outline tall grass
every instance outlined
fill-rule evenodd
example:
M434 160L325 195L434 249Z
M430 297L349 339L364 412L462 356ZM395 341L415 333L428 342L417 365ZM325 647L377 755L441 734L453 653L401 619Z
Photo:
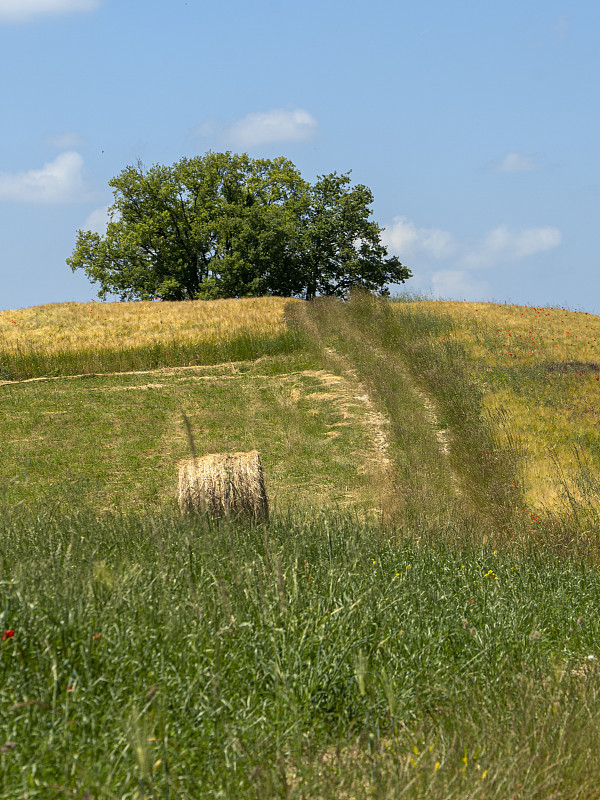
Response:
M283 319L284 298L266 298L184 302L79 303L52 304L13 311L0 311L0 379L15 380L44 376L153 369L159 367L218 363L222 361L255 359L264 354L275 354L291 352L301 346L298 337L286 330Z
M580 451L580 493L569 497L571 516L549 520L523 514L517 478L523 457L498 407L492 420L485 398L492 381L518 372L480 371L455 318L434 313L427 304L387 303L359 294L346 303L327 300L288 308L290 346L311 349L307 361L360 379L389 418L395 494L381 518L299 508L262 526L217 524L198 516L183 517L171 507L136 513L94 513L77 496L68 507L6 508L0 512L0 798L111 798L390 798L446 800L530 800L597 797L600 777L600 647L600 536L594 502L599 486L586 451ZM165 402L151 399L130 407L130 413L171 413ZM7 396L32 397L44 384L6 387ZM281 441L297 455L303 430ZM114 399L105 401L108 419L123 418ZM275 404L282 428L295 417ZM93 381L143 382L140 376ZM328 458L322 441L311 457ZM223 408L211 409L221 429ZM329 423L338 425L338 411L332 407Z
M304 306L292 306L287 312L289 324L306 331L322 348L323 357L334 363L340 355L348 368L355 369L390 416L397 476L397 498L402 516L407 519L443 519L449 509L460 508L464 518L473 518L495 529L510 528L519 499L515 475L519 453L496 435L484 413L482 392L477 382L471 379L472 368L462 345L451 337L453 319L413 303L391 303L357 292L347 303L326 299Z
M185 340L158 338L152 343L138 346L110 348L87 348L48 351L17 347L0 355L0 379L12 381L40 377L62 376L80 374L96 374L150 370L166 367L209 365L233 361L249 361L265 356L282 355L295 352L306 347L306 340L298 333L283 329L279 333L269 336L247 330L231 336L212 340L193 339Z
M26 344L35 350L56 351L87 349L94 347L103 349L130 348L153 343L158 338L184 340L195 338L208 339L227 338L245 329L268 336L282 332L282 310L288 301L284 298L264 297L207 301L175 302L153 302L147 301L87 303L55 303L16 310L0 311L0 341L9 348Z
M597 424L597 403L600 390L600 317L563 308L524 307L484 303L420 302L418 307L435 315L442 313L450 316L453 323L449 340L442 333L437 341L440 346L453 342L463 348L469 359L473 379L480 387L485 411L489 414L496 429L498 420L502 422L501 436L506 440L509 435L522 454L518 467L518 480L526 506L533 513L548 517L573 513L572 504L589 509L597 501L590 492L590 481L586 475L595 475L600 467L600 437ZM589 518L591 523L598 517L598 508Z
M93 515L84 511L66 516L4 514L0 525L0 797L5 798L219 798L319 797L502 798L594 797L599 777L600 703L598 660L600 579L597 569L575 556L559 559L550 548L492 550L444 527L385 530L347 516L307 513L273 520L269 527L216 527L198 518Z

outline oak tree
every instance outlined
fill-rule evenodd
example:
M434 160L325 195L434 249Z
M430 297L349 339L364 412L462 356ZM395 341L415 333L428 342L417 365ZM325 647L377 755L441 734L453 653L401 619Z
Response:
M200 157L184 158L171 166L156 165L147 170L141 163L127 167L109 182L115 195L105 235L80 229L72 256L66 261L73 271L81 268L99 287L98 296L117 295L123 300L144 299L176 300L271 295L312 298L318 295L344 295L353 286L385 293L387 284L403 282L412 275L395 256L389 257L381 241L381 228L370 219L371 190L361 184L351 188L349 174L320 176L313 185L304 180L292 162L282 157L272 160L251 158L246 154L210 153Z

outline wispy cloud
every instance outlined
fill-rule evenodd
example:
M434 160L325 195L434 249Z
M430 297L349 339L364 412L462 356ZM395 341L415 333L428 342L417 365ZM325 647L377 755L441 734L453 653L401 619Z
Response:
M0 200L29 203L54 204L83 201L89 197L83 177L83 159L80 154L74 151L68 151L59 155L51 162L44 164L42 168L18 173L12 173L0 172Z
M515 229L505 225L496 226L482 236L470 239L458 237L445 229L420 227L406 217L398 216L382 232L382 240L390 252L398 256L415 274L413 285L424 291L432 291L436 296L445 297L479 299L489 294L489 285L482 275L481 270L508 266L526 261L529 257L555 249L561 244L562 236L558 228L550 226Z
M82 230L89 231L102 235L106 234L108 222L112 220L112 218L109 214L110 205L105 205L91 212L83 223Z
M468 268L484 268L509 263L515 263L535 254L551 250L559 246L562 240L562 235L558 228L549 226L514 230L505 225L501 225L489 231L483 238L467 247L461 258L462 265Z
M225 132L225 138L237 147L248 148L270 143L307 140L314 136L318 128L318 122L307 110L298 108L293 110L281 109L273 109L268 111L251 113L238 120L228 127Z
M417 227L414 222L403 216L398 216L393 219L392 223L383 230L382 240L386 247L407 260L420 255L436 260L445 260L455 255L457 248L456 240L452 233L438 228L431 228Z
M519 229L515 230L506 225L500 225L492 229L481 237L471 240L460 240L450 232L440 228L431 228L419 227L405 217L399 215L383 230L382 239L387 248L405 260L418 259L428 264L452 260L453 264L465 269L483 268L505 263L513 263L538 253L548 251L558 246L562 239L560 229L550 226Z
M433 295L442 298L466 299L482 298L489 294L489 283L476 279L467 272L463 270L441 270L433 273L430 277Z
M74 131L69 131L67 132L52 134L48 134L45 138L46 143L50 146L62 150L71 150L82 146L84 143L83 137L78 133Z
M563 13L559 13L555 19L554 24L554 28L556 36L560 40L564 40L568 35L570 31L570 22L568 16Z
M41 16L58 15L84 11L84 12L96 10L100 5L100 0L0 0L0 22L26 22Z
M510 173L523 172L530 172L536 170L538 167L534 156L513 151L508 153L501 159L492 163L492 167L497 171Z

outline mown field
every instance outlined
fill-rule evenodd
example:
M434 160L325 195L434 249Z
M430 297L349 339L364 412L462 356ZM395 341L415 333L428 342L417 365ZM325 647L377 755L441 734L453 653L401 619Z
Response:
M70 306L72 339L52 335L56 308L25 309L17 322L43 328L43 336L26 344L14 332L17 312L0 313L5 347L0 403L0 787L1 798L457 798L596 798L598 782L600 594L594 415L599 390L592 355L599 319L563 310L405 301L389 303L357 295L349 303L321 300L308 304L264 300L182 305L182 330L177 330L177 304L102 304L115 332L138 313L156 314L171 305L170 351L156 331L145 341L145 324L130 338L100 338L87 306ZM176 461L190 453L182 413L189 418L198 453L259 448L273 511L268 525L180 516L176 506ZM229 319L227 335L206 334L221 328L220 314Z
M371 439L368 411L357 388L340 376L306 366L305 360L286 358L224 365L218 368L197 368L47 382L34 382L3 387L0 427L0 477L4 502L9 505L21 503L37 506L78 503L83 497L88 505L101 510L174 508L177 498L177 462L189 456L189 445L183 420L184 412L192 425L197 451L201 454L260 450L272 504L282 510L299 504L368 506L380 499L375 483L380 471L379 454Z

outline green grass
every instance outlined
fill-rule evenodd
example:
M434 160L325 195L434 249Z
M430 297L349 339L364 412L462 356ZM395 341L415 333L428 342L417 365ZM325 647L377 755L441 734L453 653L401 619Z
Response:
M452 330L451 318L411 303L390 303L356 292L345 305L325 298L307 306L295 305L288 309L289 324L303 331L321 345L322 356L331 368L335 363L335 354L341 355L357 372L389 416L392 424L392 452L395 462L397 510L404 519L437 519L449 509L460 509L459 514L497 530L506 525L510 528L512 516L520 503L515 481L518 452L499 441L483 412L482 394L476 382L471 379L471 366L463 348L456 342L439 342L440 334ZM443 429L443 445L438 434Z
M325 300L287 308L289 350L270 352L270 338L256 342L250 360L141 374L97 375L0 386L0 779L0 798L152 799L165 798L407 798L411 800L590 800L598 796L600 731L600 517L593 514L600 486L584 460L595 440L581 442L580 496L569 514L545 518L525 512L520 477L526 455L501 412L486 406L491 381L503 380L531 406L537 395L522 378L531 365L511 363L482 369L473 348L458 336L456 320L425 303L386 303L358 294L347 303ZM238 526L181 516L175 508L175 463L190 452L181 412L189 417L198 452L260 449L274 512L268 525ZM366 390L387 419L389 467L383 469L362 395ZM593 510L579 514L583 497Z
M446 530L385 531L344 515L278 517L268 528L213 526L172 516L97 516L82 512L66 518L5 514L0 552L0 628L15 632L0 645L0 797L81 798L313 797L504 798L594 797L597 789L600 706L598 663L600 577L597 568L576 557L558 558L551 551L473 547Z
M368 430L360 423L364 411L337 387L328 385L327 377L315 370L315 360L301 355L271 358L211 369L174 370L148 374L128 374L12 384L0 388L0 499L5 506L24 504L31 506L78 505L84 497L86 504L101 509L128 508L174 508L177 496L177 461L190 456L182 412L190 419L198 454L260 450L271 503L280 509L300 504L318 506L353 503L363 508L379 504L380 494L373 487L373 475L369 470L357 471L354 465L372 450Z

